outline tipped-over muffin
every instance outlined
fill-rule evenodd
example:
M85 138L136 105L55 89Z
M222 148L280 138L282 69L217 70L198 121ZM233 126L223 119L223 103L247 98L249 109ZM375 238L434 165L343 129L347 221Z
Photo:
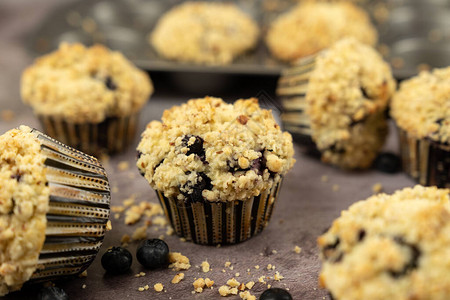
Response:
M345 37L353 37L361 42L372 46L376 44L377 40L377 33L366 12L360 8L349 2L319 2L305 1L286 13L280 16L271 24L266 37L266 41L270 51L276 57L282 60L293 62L299 58L313 54L330 46L339 40Z
M127 136L133 135L129 129L123 127L130 127L134 126L136 116L147 101L153 90L152 84L147 74L136 67L119 52L109 50L103 46L98 45L88 48L80 44L70 44L62 43L58 50L37 59L34 64L27 68L22 75L21 90L23 101L32 107L34 112L42 122L48 134L72 146L91 152L88 144L92 144L106 148L112 144L111 140L113 136L127 140ZM107 143L98 140L100 135L104 135ZM113 125L109 123L119 123Z
M37 261L45 239L45 231L47 222L46 215L49 208L49 197L50 193L46 177L45 156L41 153L40 144L29 132L29 128L24 128L27 130L14 129L0 136L0 258L0 295L4 295L11 290L17 290L21 288L22 284L28 280L37 268Z
M234 4L217 2L186 2L176 6L162 16L150 36L150 42L160 55L168 59L201 64L228 64L236 57L255 47L258 40L259 30L255 22Z
M392 195L380 194L354 204L334 221L330 229L318 239L322 263L320 278L321 285L326 287L335 300L369 300L392 299L443 300L447 299L450 291L450 278L448 274L450 263L449 249L450 245L450 205L449 190L430 187L417 186L397 191Z
M200 205L199 209L204 213L203 206L221 205L217 219L213 213L211 228L203 223L199 225L202 229L190 230L194 232L205 231L214 231L214 240L212 232L206 241L201 241L175 228L178 233L200 243L231 243L243 240L262 229L265 225L250 227L251 222L261 222L268 219L282 178L295 163L292 139L289 133L282 132L273 117L271 111L260 109L257 99L239 100L232 104L228 104L218 98L207 97L203 99L190 100L181 106L176 106L164 112L162 121L153 121L148 124L137 149L139 154L137 164L138 168L158 194L163 206L172 205L180 207ZM235 231L237 222L246 224L238 227L245 232L241 234L230 232L222 235L222 226L226 225L226 220L222 220L221 211L222 207L226 216L236 210L238 214L230 216L230 225ZM266 210L252 212L252 207L266 207ZM242 213L244 205L246 213Z
M400 135L400 144L404 171L424 185L436 185L440 187L450 187L450 67L440 69L436 69L431 72L426 71L402 83L398 92L393 96L391 107L391 113L399 129Z
M0 135L0 297L12 291L19 290L26 281L33 280L43 281L79 274L87 268L94 259L102 243L109 214L109 186L105 171L96 159L60 143L41 133L26 126L22 126Z

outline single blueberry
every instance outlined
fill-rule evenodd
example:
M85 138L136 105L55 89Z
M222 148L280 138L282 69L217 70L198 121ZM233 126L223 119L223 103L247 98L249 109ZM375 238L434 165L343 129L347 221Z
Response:
M278 288L270 288L263 292L260 297L259 300L291 300L293 299L289 292L284 289Z
M126 249L121 247L112 247L106 251L103 255L101 259L101 263L103 267L108 273L117 274L122 274L126 272L130 269L132 262L132 256L130 252Z
M213 187L211 179L205 174L201 172L197 174L197 183L193 185L192 184L191 182L187 182L184 186L183 184L183 189L188 191L181 191L181 192L186 198L186 202L200 202L204 201L203 196L202 194L203 190L211 190Z
M65 291L62 289L58 287L54 286L49 286L51 287L43 287L39 292L37 298L37 300L68 300L69 298Z
M190 156L188 155L194 154L199 156L201 160L205 160L205 151L203 147L203 143L204 141L201 137L193 135L185 135L182 140L182 144L183 146L188 148L189 149L186 155ZM194 143L193 143L189 145L189 141L193 136L195 139Z
M396 154L385 152L387 153L382 153L378 155L374 162L374 168L381 172L393 174L399 171L401 167L401 161L399 157L400 156L394 155Z
M402 269L400 270L389 269L388 272L393 278L400 278L406 275L411 271L417 268L421 254L421 252L417 246L409 243L407 242L401 237L396 236L392 240L400 246L405 248L409 250L410 254L410 258L408 262L404 265Z
M117 85L114 82L111 77L108 76L105 81L105 85L108 89L113 91L117 89Z
M148 269L155 269L159 268L164 267L168 264L168 260L169 250L168 245L163 241L159 239L151 239L149 240L145 240L138 248L136 253L136 257L139 262L143 266Z

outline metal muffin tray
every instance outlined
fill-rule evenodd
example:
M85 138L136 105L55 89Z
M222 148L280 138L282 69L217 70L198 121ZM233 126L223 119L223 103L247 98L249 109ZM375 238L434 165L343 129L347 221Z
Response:
M62 41L82 43L88 45L95 43L102 43L114 50L120 51L137 65L147 71L184 72L199 72L227 74L278 75L287 65L271 56L261 37L256 49L241 56L229 65L217 66L198 65L171 61L160 58L148 42L148 37L159 17L173 6L182 2L181 0L118 0L114 1L100 0L79 1L63 6L52 12L40 26L33 33L29 40L29 48L35 56L43 55L56 48ZM371 15L379 31L380 50L393 67L394 75L400 80L417 74L419 69L450 66L450 2L446 0L373 0L363 2L363 6ZM293 6L298 1L292 0L235 0L241 9L250 15L259 23L263 38L270 23L281 13Z

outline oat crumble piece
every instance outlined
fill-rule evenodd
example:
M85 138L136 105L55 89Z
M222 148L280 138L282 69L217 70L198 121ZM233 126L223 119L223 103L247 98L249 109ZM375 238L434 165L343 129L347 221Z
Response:
M274 279L275 281L279 281L283 279L284 279L284 275L283 277L279 272L280 271L276 271L275 276L274 274Z
M226 268L231 266L231 262L228 261L224 263L226 264L224 265Z
M119 171L124 171L128 170L130 166L129 165L128 161L122 161L120 162L119 162L117 167Z
M322 175L321 177L321 181L325 183L328 182L329 179L327 175Z
M88 271L86 270L84 271L79 275L77 276L80 278L86 278L88 275Z
M260 267L259 265L256 265L254 268L258 270Z
M180 253L178 252L170 252L169 255L169 261L170 263L169 268L171 268L175 270L176 271L184 270L188 270L191 266L188 258Z
M251 294L249 291L243 291L245 292L240 292L239 295L241 299L246 300L256 300L256 296L252 295Z
M201 264L202 272L206 273L210 271L210 265L207 261L203 261Z
M121 238L120 242L122 243L120 244L128 244L130 242L131 238L128 234L124 234Z
M212 288L213 284L214 286L214 281L208 278L205 278L205 283L208 288Z
M372 188L373 193L376 194L381 193L383 189L383 187L381 183L375 183Z
M294 252L298 254L300 254L302 250L299 246L296 245L294 248Z
M112 229L112 225L110 220L108 220L106 226L106 231L111 231Z
M180 281L184 279L185 276L184 273L177 273L174 277L171 282L174 284L176 284L180 282Z
M164 286L160 283L156 283L154 286L154 290L157 292L162 292L164 288Z
M204 279L203 278L199 278L193 282L193 285L196 292L198 292L199 289L203 289L199 292L201 293L206 284Z
M132 240L138 241L136 240L142 240L146 238L147 238L147 231L148 227L147 225L143 225L143 226L136 228L136 229L131 236Z
M225 297L231 294L230 287L225 285L222 285L224 286L219 287L218 291L221 296Z
M251 281L246 284L246 288L250 290L251 289L252 289L255 284L255 282Z
M334 192L339 191L340 187L338 184L333 184L332 189Z
M233 279L229 279L227 282L227 285L233 288L234 287L238 287L240 285L240 281L239 283L235 278L231 278Z

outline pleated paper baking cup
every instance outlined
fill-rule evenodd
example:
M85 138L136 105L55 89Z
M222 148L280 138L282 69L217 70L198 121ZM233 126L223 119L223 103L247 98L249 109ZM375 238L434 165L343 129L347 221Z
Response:
M442 188L450 188L450 145L440 143L427 139L418 139L408 133L400 128L398 128L400 143L400 148L403 170L410 176L422 185L429 186L436 186Z
M50 190L49 209L47 216L46 238L38 259L37 268L30 280L31 282L51 280L63 277L80 274L92 263L103 241L110 212L110 188L105 171L97 159L65 145L34 129L31 131L41 144L41 153L45 156L46 176Z
M99 123L83 123L79 124L67 122L63 119L56 118L49 116L40 115L38 117L46 133L52 137L74 148L93 155L98 155L103 153L112 154L124 151L128 145L130 145L135 136L139 117L138 113L133 115L118 117L108 117L103 121Z
M178 235L196 243L205 245L230 244L235 244L246 240L262 231L267 226L272 214L282 181L282 178L272 186L272 188L262 191L259 195L248 200L242 201L211 202L209 201L186 204L175 197L165 197L162 192L157 191L157 195L164 211L174 230Z
M282 73L282 75L279 80L276 92L283 106L283 112L281 116L284 129L290 132L296 139L308 144L312 144L311 135L310 119L306 112L307 103L306 100L306 96L308 88L309 79L314 69L318 55L321 54L317 54L300 59L296 62L295 66L285 69Z

